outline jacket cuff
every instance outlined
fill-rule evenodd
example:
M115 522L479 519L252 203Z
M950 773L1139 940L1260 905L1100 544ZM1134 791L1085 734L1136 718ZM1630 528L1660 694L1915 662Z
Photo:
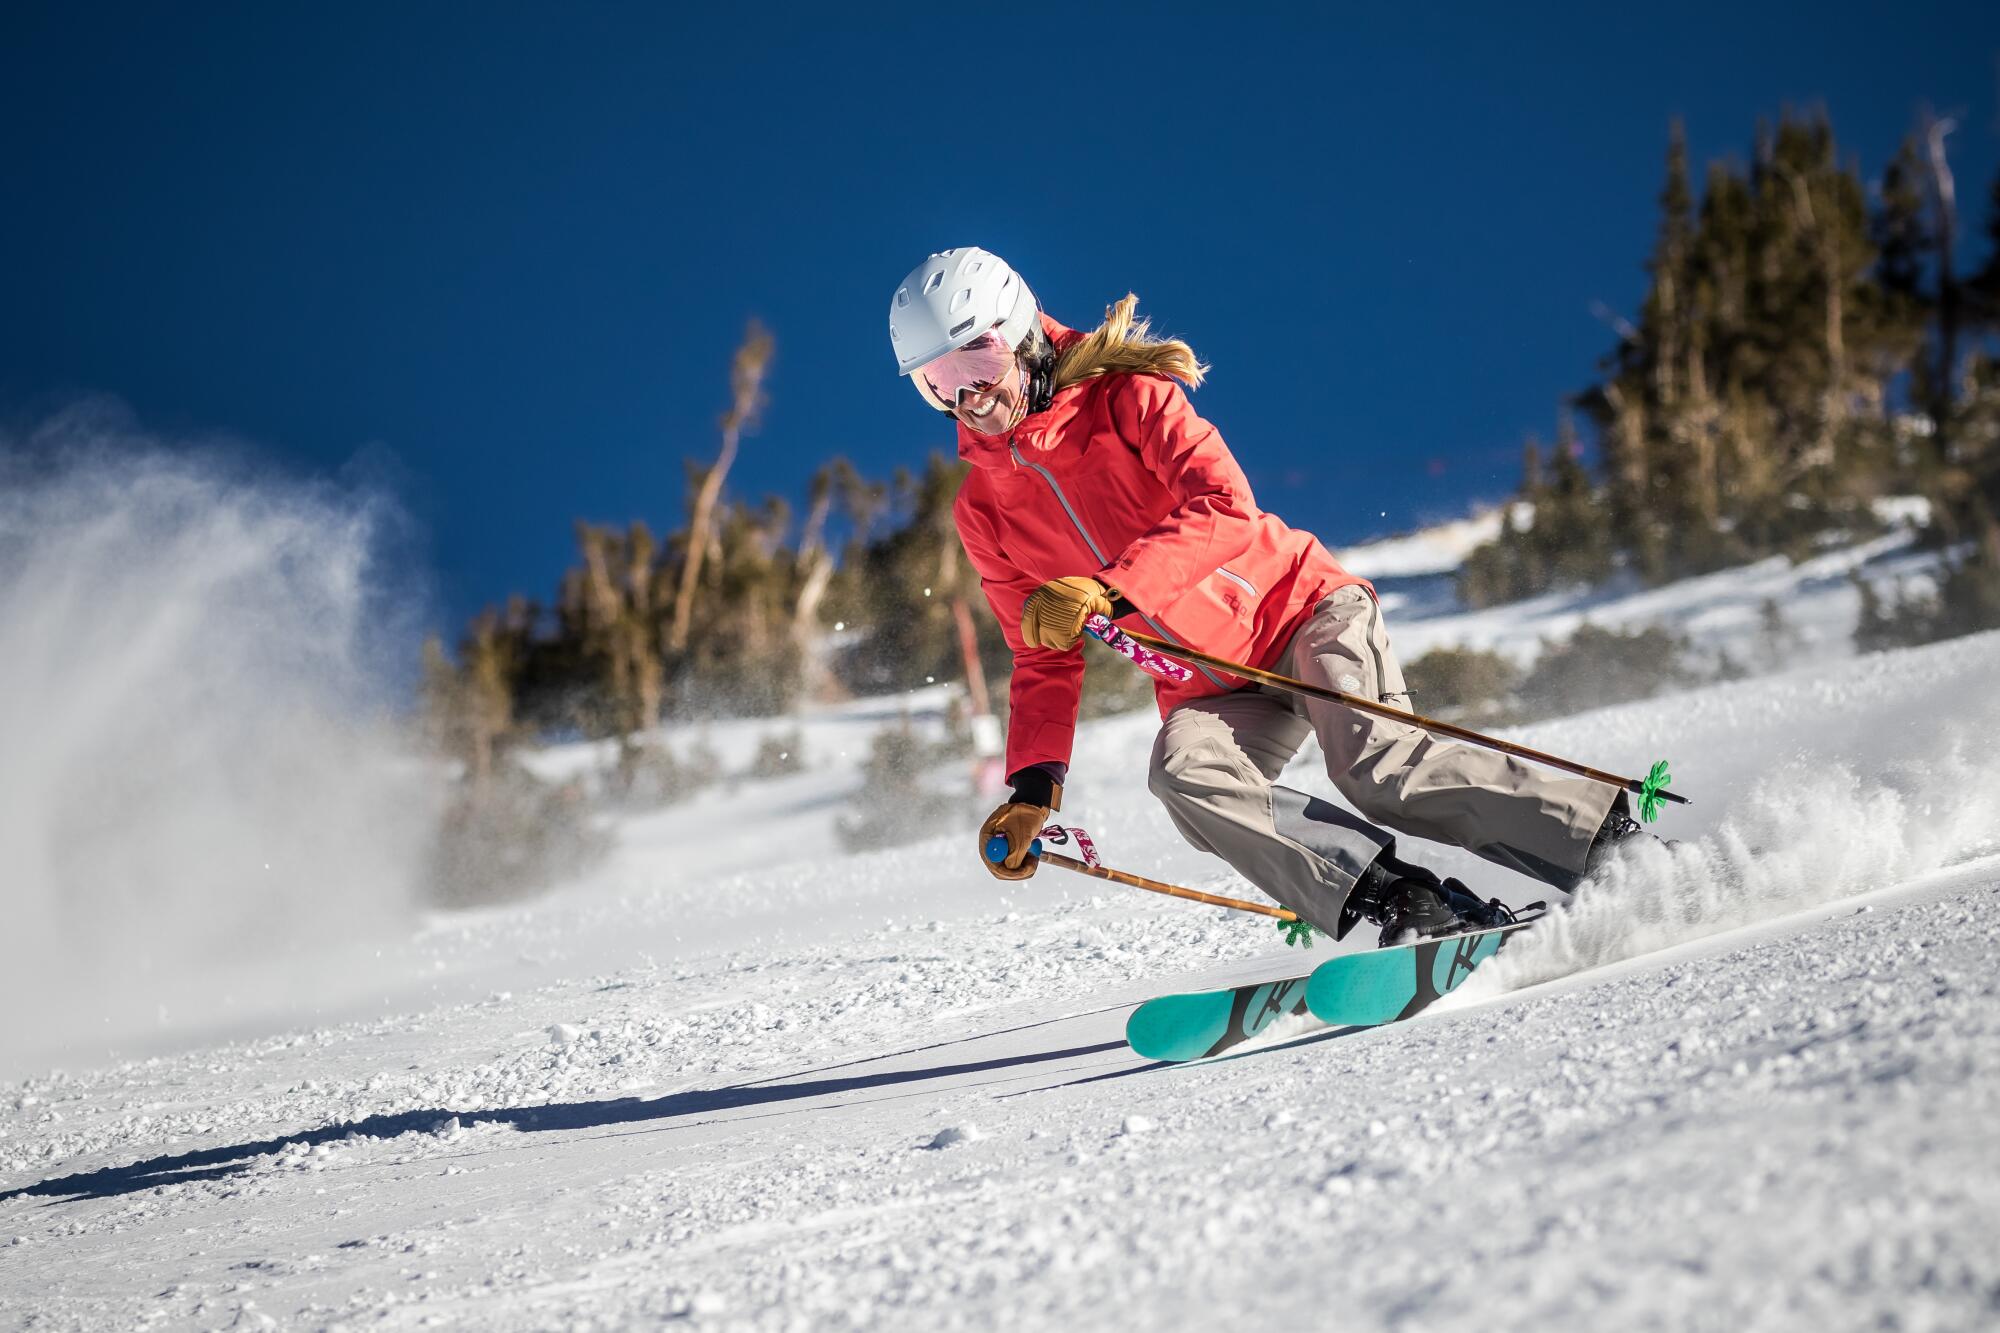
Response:
M1025 768L1010 776L1014 803L1035 805L1054 810L1060 784L1066 779L1066 765L1036 764Z

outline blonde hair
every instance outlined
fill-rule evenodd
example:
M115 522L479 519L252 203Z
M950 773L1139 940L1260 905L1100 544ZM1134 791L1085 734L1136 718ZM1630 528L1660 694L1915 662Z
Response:
M1157 339L1150 336L1149 321L1136 318L1137 295L1131 293L1107 309L1103 324L1059 356L1052 377L1053 393L1099 375L1122 372L1159 374L1179 379L1191 388L1199 386L1210 367L1199 361L1187 343L1177 339Z

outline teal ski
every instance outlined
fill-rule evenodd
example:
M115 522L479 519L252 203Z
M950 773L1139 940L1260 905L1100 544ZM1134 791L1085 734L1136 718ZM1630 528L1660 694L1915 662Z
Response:
M1498 952L1510 938L1532 925L1538 916L1487 930L1338 956L1316 968L1306 986L1306 1003L1314 1018L1337 1026L1376 1026L1410 1018L1462 984L1480 964Z
M1307 976L1298 976L1218 990L1165 996L1142 1003L1127 1020L1126 1037L1131 1048L1145 1059L1178 1062L1218 1055L1255 1036L1283 1017L1307 1014Z
M1402 946L1337 955L1309 974L1203 992L1169 995L1142 1003L1128 1019L1125 1036L1133 1051L1150 1060L1181 1062L1218 1056L1258 1035L1282 1018L1309 1015L1319 1025L1349 1027L1382 1025L1411 1017L1460 985L1480 963L1494 955L1514 935L1539 919L1539 915L1506 926Z

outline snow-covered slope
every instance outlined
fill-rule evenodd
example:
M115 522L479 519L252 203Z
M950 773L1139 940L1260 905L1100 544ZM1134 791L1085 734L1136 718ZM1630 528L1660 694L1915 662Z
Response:
M431 807L378 727L346 720L364 664L386 658L366 628L383 618L365 581L372 519L322 495L243 485L193 464L151 455L113 470L89 467L12 495L11 556L70 571L67 578L17 577L0 600L0 639L11 661L36 665L5 721L0 894L23 933L44 943L0 975L0 995L16 1011L53 998L34 1022L0 1032L0 1078L55 1065L172 1051L214 1039L466 999L537 982L551 969L622 953L630 907L698 882L724 898L786 861L843 877L850 863L824 861L875 731L907 714L920 729L940 729L948 692L937 688L815 712L800 721L727 721L684 728L666 739L681 756L704 746L728 773L743 773L764 740L800 734L806 769L773 782L728 782L684 804L618 823L618 852L547 908L598 922L593 940L560 947L473 919L494 945L476 956L438 944L467 928L464 916L412 932L395 915L426 870L417 852ZM1349 564L1378 581L1405 661L1441 643L1491 644L1524 659L1586 618L1609 624L1669 623L1751 671L1848 655L1857 599L1846 570L1880 581L1925 577L1935 562L1900 533L1794 567L1777 560L1670 587L1553 595L1528 604L1466 613L1451 599L1451 570L1498 526L1491 513L1345 551ZM712 910L684 916L667 936L647 941L654 955L748 942L764 920ZM569 745L528 758L543 776L564 779L610 763L605 746ZM1128 754L1094 777L1082 769L1072 798L1135 782ZM1761 610L1767 597L1784 611L1782 633L1767 634ZM901 890L886 881L859 895L895 902ZM307 662L270 647L292 641L313 646ZM964 768L940 777L964 785Z
M697 1327L1339 1326L1344 1327L1974 1327L1993 1318L2000 1186L1990 1163L2000 1012L1991 966L2000 883L1999 635L1857 660L1821 653L1795 671L1525 728L1525 740L1630 771L1666 755L1697 804L1669 815L1680 849L1641 859L1519 944L1447 1010L1397 1030L1306 1036L1202 1067L1146 1067L1118 1040L1126 1008L1146 994L1296 966L1259 923L1048 872L1003 889L977 869L963 828L885 852L840 857L822 836L843 788L836 767L704 797L649 828L591 880L530 906L433 921L413 939L386 942L402 981L338 1014L126 1063L78 1061L0 1092L0 1310L35 1326L610 1328L685 1319ZM1110 862L1242 893L1218 864L1180 845L1138 778L1154 722L1139 714L1084 729L1066 813L1092 829ZM1433 860L1517 901L1540 891L1442 851ZM1291 780L1326 793L1308 751ZM830 756L849 721L814 728Z

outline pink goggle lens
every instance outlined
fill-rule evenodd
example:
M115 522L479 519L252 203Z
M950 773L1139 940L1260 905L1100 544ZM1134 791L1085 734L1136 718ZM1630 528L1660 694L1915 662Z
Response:
M1004 380L1015 364L1015 354L996 330L989 333L922 366L912 376L920 393L938 410L954 411L963 393L982 392Z

